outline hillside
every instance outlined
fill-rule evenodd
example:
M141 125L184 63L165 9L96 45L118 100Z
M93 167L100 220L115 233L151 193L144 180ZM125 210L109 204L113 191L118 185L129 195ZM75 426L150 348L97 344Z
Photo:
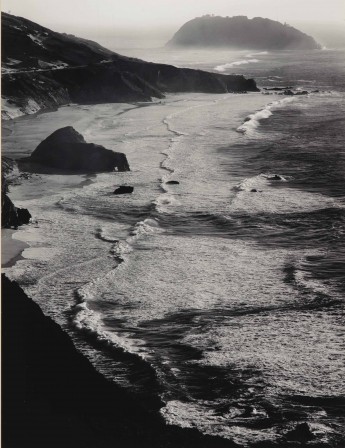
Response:
M199 70L183 69L168 65L148 63L137 59L125 57L104 48L95 42L52 31L26 19L2 13L2 118L8 119L71 103L86 104L139 101L149 101L153 98L162 98L165 92L195 92L216 93L250 91L257 90L255 82L251 80L246 80L243 76L223 75L204 72Z
M224 47L224 46L249 49L276 50L289 50L293 49L306 50L318 49L320 47L313 38L290 26L276 21L259 17L249 19L245 16L228 17L212 16L208 15L202 17L196 18L184 24L167 44L167 46L201 46Z

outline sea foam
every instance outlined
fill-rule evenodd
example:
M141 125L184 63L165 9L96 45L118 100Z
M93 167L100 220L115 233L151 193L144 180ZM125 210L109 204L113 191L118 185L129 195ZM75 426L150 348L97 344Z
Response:
M224 65L219 65L214 68L216 71L223 72L230 68L237 66L253 63L257 63L260 61L257 59L243 59L245 60L241 60L230 63L222 64Z
M296 98L290 97L267 104L266 107L248 116L243 124L237 128L237 131L246 135L252 137L257 135L256 130L259 126L261 120L269 118L273 113L274 110L283 107L292 102Z

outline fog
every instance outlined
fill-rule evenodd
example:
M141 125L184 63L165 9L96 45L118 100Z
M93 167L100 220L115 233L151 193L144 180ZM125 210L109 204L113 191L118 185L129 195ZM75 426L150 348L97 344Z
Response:
M111 40L115 47L123 48L128 47L162 47L184 23L198 16L209 14L225 16L246 15L250 18L257 16L285 22L311 35L323 45L329 48L345 46L345 2L341 0L303 0L278 0L232 0L119 0L2 0L1 6L3 11L22 16L54 30L73 34L97 40L104 45Z
M312 36L316 39L319 43L327 48L345 48L345 22L314 22L298 21L294 21L291 25Z

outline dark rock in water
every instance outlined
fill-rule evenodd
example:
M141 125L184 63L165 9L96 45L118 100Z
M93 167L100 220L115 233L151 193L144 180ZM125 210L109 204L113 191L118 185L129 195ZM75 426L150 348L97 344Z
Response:
M251 192L257 192L257 189L253 188L252 190L251 188Z
M21 225L28 224L31 218L31 215L27 209L17 208L6 194L2 194L2 205L1 226L4 228L16 228Z
M310 92L306 91L299 91L294 94L296 95L306 95Z
M31 215L27 209L21 208L17 208L17 213L19 221L23 224L28 224L31 218Z
M311 431L308 424L307 423L303 423L297 425L294 430L292 430L285 434L286 439L290 441L297 441L303 443L305 443L315 438L314 434Z
M13 169L15 162L8 158L2 158L1 188L1 208L2 212L1 217L1 226L5 228L16 228L21 225L28 224L31 218L31 215L27 209L17 208L8 196L9 190L8 182L6 177L10 174Z
M119 188L115 189L114 194L118 195L121 194L129 194L133 192L134 191L134 187L130 186L120 186Z
M290 90L293 88L290 86L286 86L288 87L276 87L268 88L264 88L264 90L269 91L279 91Z
M129 166L125 154L114 152L99 145L90 143L86 143L82 135L77 132L73 127L69 126L57 130L38 145L29 158L23 160L58 169L83 172L93 172L112 171L116 169L119 171L129 171Z
M283 94L288 96L292 96L295 94L290 90L284 90Z
M173 180L169 180L171 181L167 181L166 184L169 185L178 185L179 183L180 182Z
M267 177L268 180L282 180L284 179L280 176L278 175L275 175Z

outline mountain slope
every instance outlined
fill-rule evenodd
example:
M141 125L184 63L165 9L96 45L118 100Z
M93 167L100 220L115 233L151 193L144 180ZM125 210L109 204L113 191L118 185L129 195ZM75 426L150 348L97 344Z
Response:
M216 93L250 91L258 90L254 81L245 79L243 76L214 74L192 69L181 69L170 65L149 63L136 59L125 57L104 48L94 42L68 35L52 31L26 19L2 13L2 66L3 70L2 81L2 118L7 119L71 103L87 104L138 101L150 101L153 97L162 98L165 92L199 92Z
M259 17L249 19L245 16L225 17L207 15L202 17L196 18L184 24L167 44L167 46L225 46L250 49L261 49L265 50L282 49L295 49L308 50L320 48L320 47L313 38L290 26L276 21Z

